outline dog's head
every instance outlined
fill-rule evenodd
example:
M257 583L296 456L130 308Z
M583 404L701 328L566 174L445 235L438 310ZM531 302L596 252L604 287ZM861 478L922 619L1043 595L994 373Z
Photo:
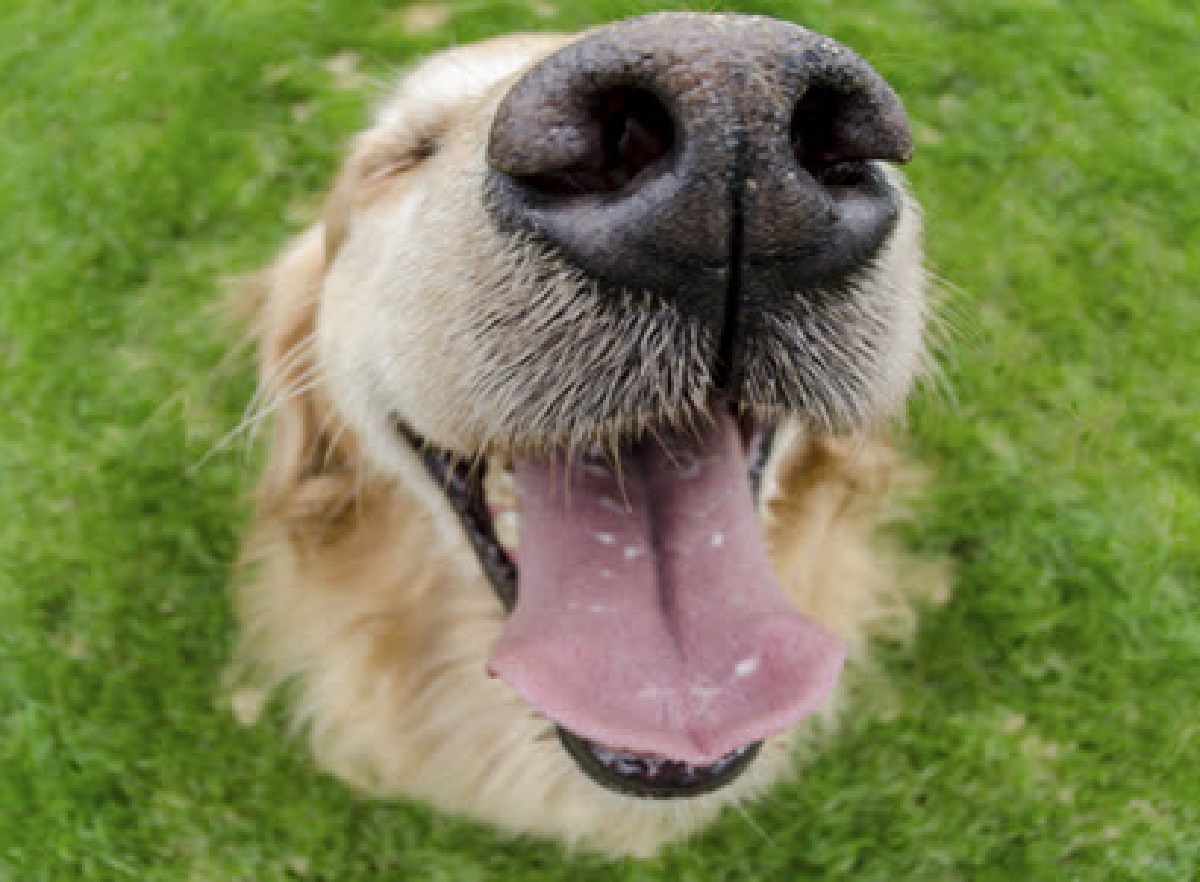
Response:
M910 135L898 97L859 55L799 26L756 17L666 13L570 36L509 37L440 54L410 73L355 144L321 222L301 244L312 310L313 367L326 413L309 421L344 424L356 456L374 472L413 487L438 521L467 540L510 617L489 655L488 668L556 726L562 747L595 782L628 795L682 798L723 787L751 763L761 741L806 717L826 699L844 659L842 641L793 607L776 582L762 527L771 466L797 438L851 431L879 422L898 409L919 357L923 310L917 210L892 164L909 158ZM265 346L267 376L291 371L296 329ZM349 442L339 435L310 454L328 459Z

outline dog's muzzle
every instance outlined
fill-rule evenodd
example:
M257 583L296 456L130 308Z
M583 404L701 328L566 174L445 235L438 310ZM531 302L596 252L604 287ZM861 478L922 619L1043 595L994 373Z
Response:
M905 161L912 147L900 100L863 59L829 39L788 23L750 16L662 14L600 28L529 69L503 97L490 132L485 203L496 225L595 283L590 297L629 290L661 301L712 344L707 409L691 431L625 438L611 461L582 462L567 450L517 456L511 474L519 492L521 546L507 549L496 537L497 517L518 514L469 486L468 472L425 460L446 485L484 566L511 615L488 666L559 727L561 743L584 771L608 788L645 797L691 796L725 786L751 762L762 740L799 722L828 699L846 652L840 640L793 607L775 580L759 518L753 463L770 426L741 424L751 362L763 341L776 341L771 321L821 332L835 302L886 243L901 207L879 161Z

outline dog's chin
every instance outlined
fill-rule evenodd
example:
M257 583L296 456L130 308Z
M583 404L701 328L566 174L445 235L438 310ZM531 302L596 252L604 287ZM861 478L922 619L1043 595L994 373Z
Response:
M467 456L443 449L416 434L400 417L393 418L398 441L412 449L453 510L500 605L511 615L521 596L521 546L519 504L513 454L496 453ZM762 738L738 744L708 761L697 761L617 742L606 742L578 732L551 716L562 748L588 777L607 789L631 797L658 799L686 798L712 793L735 781L754 761L762 745ZM778 420L756 418L730 404L715 405L729 412L725 419L736 425L748 491L757 508L760 501L764 471L771 456ZM594 448L580 454L586 468L621 471L623 457L632 457L631 444L610 453Z

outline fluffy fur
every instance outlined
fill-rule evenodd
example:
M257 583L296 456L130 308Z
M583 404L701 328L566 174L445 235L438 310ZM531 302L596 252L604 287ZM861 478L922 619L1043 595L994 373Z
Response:
M502 682L485 676L485 661L505 616L445 498L393 430L398 415L437 446L482 457L510 455L513 450L600 443L700 418L714 345L663 305L626 291L622 308L599 308L586 280L522 240L495 231L481 206L485 138L496 106L515 77L570 37L508 37L438 55L405 78L349 152L320 222L296 238L245 294L259 348L261 389L253 407L272 414L269 448L239 573L236 604L241 633L235 672L235 707L248 723L269 691L288 682L296 719L309 733L317 763L366 792L417 797L513 831L529 831L617 854L646 855L714 818L723 806L758 794L789 771L794 733L770 739L746 774L717 793L680 801L635 800L606 791L583 776L557 743L552 726ZM901 220L883 252L834 313L817 314L808 330L780 326L779 334L803 333L820 358L795 387L803 400L772 401L771 359L763 359L746 405L774 414L789 413L767 469L761 508L777 573L796 605L846 640L860 663L872 632L906 627L909 616L897 559L871 539L899 464L878 428L901 401L917 366L923 311L917 210L906 196ZM869 356L849 350L825 328L869 328ZM631 361L643 366L618 386L595 381ZM558 377L556 395L530 395L533 377ZM583 329L575 339L555 332L564 324Z

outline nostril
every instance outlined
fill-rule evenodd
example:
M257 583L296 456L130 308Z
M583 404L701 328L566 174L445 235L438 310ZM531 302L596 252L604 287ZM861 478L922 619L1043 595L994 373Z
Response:
M841 130L845 127L847 97L831 87L817 85L809 88L797 103L793 113L790 136L794 154L798 163L808 171L820 183L830 186L854 186L864 182L868 175L867 156L863 156L844 140Z
M582 159L565 168L520 175L519 180L531 191L551 197L616 194L665 159L673 150L675 143L675 129L667 108L649 91L637 88L623 87L598 93L587 102L585 115L581 123L586 147Z

